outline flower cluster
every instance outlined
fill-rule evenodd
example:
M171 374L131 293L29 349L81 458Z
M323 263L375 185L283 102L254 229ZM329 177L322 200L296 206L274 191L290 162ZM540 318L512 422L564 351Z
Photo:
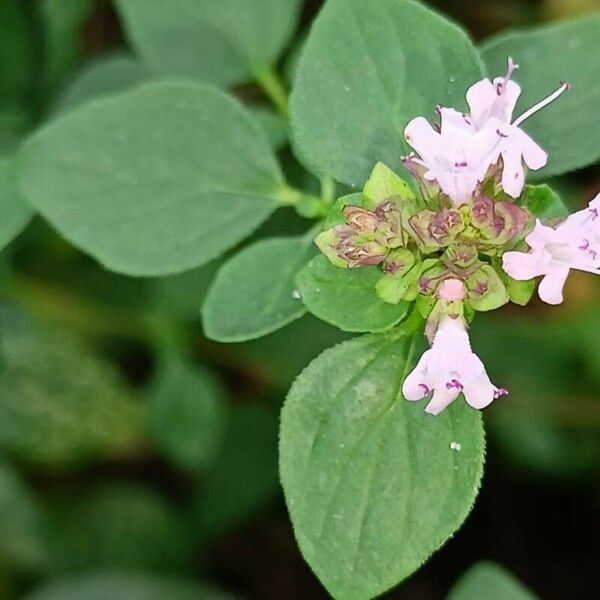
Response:
M362 192L339 199L327 220L332 226L317 237L316 244L334 265L344 268L372 267L382 272L374 290L384 302L416 301L416 307L426 320L425 333L431 345L403 384L403 394L409 401L431 396L425 411L436 415L462 394L470 406L481 409L508 392L492 384L480 359L472 352L467 327L475 312L495 309L510 301L526 305L534 291L534 277L543 276L539 289L541 299L553 305L562 301L562 289L570 268L600 274L600 195L585 209L570 216L553 228L539 221L527 201L536 186L525 186L526 171L541 169L547 162L547 153L519 127L525 120L570 88L563 81L555 92L513 120L513 112L521 91L519 85L510 78L518 66L509 57L507 73L501 77L479 81L467 90L468 114L438 105L438 122L433 125L421 116L410 121L405 130L405 140L415 151L402 159L407 170L414 178L417 192L382 163L376 165Z

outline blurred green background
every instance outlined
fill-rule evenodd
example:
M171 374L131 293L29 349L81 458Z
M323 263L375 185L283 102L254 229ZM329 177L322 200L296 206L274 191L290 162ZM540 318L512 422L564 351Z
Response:
M327 596L300 557L286 513L277 476L278 409L294 376L321 351L345 335L308 316L259 341L221 346L204 338L198 310L218 263L164 279L127 278L110 273L62 239L36 217L0 257L0 600L70 600L319 599ZM464 527L425 567L385 598L442 599L455 579L477 559L491 559L509 568L544 599L600 598L597 572L600 531L600 282L589 275L574 275L569 280L565 303L557 311L533 302L526 311L509 309L475 320L473 341L494 379L515 392L485 412L489 438L487 469L479 501ZM27 134L58 113L150 77L135 60L114 7L102 0L0 0L0 205L9 186L3 165ZM600 9L598 0L438 0L432 4L463 24L477 40L510 27L548 21ZM247 84L234 93L252 107L281 154L289 179L309 188L319 185L294 159L288 148L286 123L275 116L260 88ZM600 169L596 166L552 182L574 210L600 191ZM251 239L306 230L306 222L289 212L272 217ZM288 73L320 2L306 1L299 30L280 66Z

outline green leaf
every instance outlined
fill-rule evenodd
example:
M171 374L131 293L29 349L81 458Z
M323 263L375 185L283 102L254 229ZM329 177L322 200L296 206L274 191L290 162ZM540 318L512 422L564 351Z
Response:
M200 486L197 503L198 527L202 536L212 536L223 533L239 525L263 507L275 497L279 490L279 482L277 470L277 435L278 417L276 411L267 405L255 403L239 406L234 410L221 451L215 462Z
M289 137L289 125L288 121L270 109L264 106L250 106L249 109L256 122L261 126L274 149L279 150L287 144Z
M306 310L301 300L295 294L295 276L314 252L312 237L290 237L263 240L255 243L234 256L221 267L205 300L202 310L203 324L207 336L220 342L238 342L260 337L276 330L305 314Z
M558 193L555 192L551 187L546 184L539 185L525 185L524 204L538 219L551 219L564 218L568 216L569 212Z
M126 52L116 52L91 61L74 77L60 94L55 104L55 112L62 112L71 110L97 98L128 90L146 81L149 75L142 64Z
M486 600L536 600L536 596L528 590L512 575L500 566L490 562L480 562L471 567L458 581L453 587L446 600L481 600L483 592Z
M66 2L62 0L40 0L41 15L44 25L45 36L44 40L45 48L45 70L44 77L46 86L52 87L68 74L76 65L82 55L83 47L82 35L85 22L89 19L95 7L95 2L91 0L79 0L75 2Z
M21 195L16 188L16 183L14 179L14 171L12 161L4 160L0 160L0 249L4 248L7 244L23 230L30 220L32 215L31 209L24 201Z
M79 338L65 331L44 328L13 313L3 311L0 315L0 447L28 462L49 469L61 469L87 461L123 452L139 441L142 420L141 407L133 401L121 378L112 366L92 354Z
M33 28L28 18L26 4L18 0L3 0L0 4L0 38L2 42L0 46L0 101L21 101L32 82L35 63L35 49Z
M42 512L37 500L18 475L8 464L0 461L0 528L2 532L0 539L0 566L6 569L37 568L44 564L47 556L44 540L41 534Z
M251 74L264 66L274 64L295 29L301 5L300 0L219 0L159 0L149 3L145 0L117 0L117 4L132 44L151 69L160 74L195 77L222 85L230 85L251 79Z
M47 527L48 545L52 552L51 570L60 572L102 568L143 569L166 572L179 570L191 564L192 546L191 533L182 515L153 490L135 484L104 483L85 489L73 489L62 498L54 499L50 508L51 514Z
M365 600L383 593L411 574L458 529L471 509L478 489L483 467L484 437L480 414L459 400L435 418L426 414L423 403L406 402L400 392L403 379L413 366L416 357L414 338L396 333L360 337L325 351L303 371L290 390L282 412L280 435L280 474L296 537L304 557L333 597L348 600ZM460 452L451 448L451 442L460 443Z
M410 119L419 115L432 115L437 103L459 108L463 105L467 87L481 77L482 67L475 48L461 29L413 0L378 0L374 2L361 2L354 0L329 0L314 23L299 63L290 106L295 147L307 166L320 174L333 175L338 181L361 188L376 162L381 161L398 173L401 166L400 156L407 153L408 147L403 140L403 130Z
M276 205L274 199L285 191L285 184L278 164L263 133L239 104L224 93L200 84L163 82L144 86L131 92L97 101L52 122L29 139L20 152L19 167L21 186L27 199L72 243L92 255L110 269L130 275L162 275L182 271L204 263L217 256L248 235L271 214Z
M183 363L175 359L165 359L159 368L149 392L149 414L150 428L157 445L177 464L188 470L205 471L212 463L221 445L225 429L228 406L226 393L217 377L210 371L200 365Z
M482 54L491 76L505 73L507 56L511 55L520 67L514 78L523 89L514 115L518 115L557 88L561 80L567 80L573 87L551 106L544 109L526 121L523 128L549 155L547 167L530 175L537 178L568 172L595 162L600 158L600 117L597 99L600 94L600 62L589 58L596 55L600 29L600 14L596 13L585 17L526 30L504 33L485 42L482 47Z
M382 276L381 270L376 267L361 267L354 269L343 269L332 265L325 256L319 255L312 259L297 276L296 282L303 301L309 311L319 318L347 332L383 331L392 327L406 317L411 304L404 302L394 305L389 304L380 299L375 290L375 286Z
M415 201L414 194L408 184L383 163L379 162L375 166L369 177L364 187L363 194L367 201L364 206L372 211L379 204L384 201L393 198L400 202L398 204L406 204Z
M35 591L27 595L23 600L178 600L234 600L233 596L209 586L195 581L171 577L158 576L154 574L142 574L105 571L98 571L90 573L68 576L45 583Z

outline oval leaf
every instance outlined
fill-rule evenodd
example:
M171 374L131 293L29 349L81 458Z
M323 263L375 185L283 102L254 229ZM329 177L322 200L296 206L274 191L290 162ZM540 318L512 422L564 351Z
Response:
M248 80L253 70L261 66L271 65L275 62L295 28L301 4L299 0L178 0L118 0L117 4L132 43L151 68L160 74L189 76L224 85L230 85Z
M481 600L483 591L485 590L485 600L536 600L536 596L527 589L510 573L498 565L490 562L480 562L471 567L457 582L448 595L447 600Z
M290 237L259 241L234 256L219 271L203 305L202 314L206 336L221 342L235 342L258 338L282 327L305 314L306 310L300 299L294 296L296 274L315 250L311 238Z
M586 17L528 30L505 33L489 40L482 47L482 54L491 75L505 72L507 56L511 55L520 67L514 78L522 86L522 93L514 115L519 114L557 88L560 80L565 80L572 84L572 89L553 104L527 120L523 127L549 155L547 168L531 175L539 178L564 173L595 162L600 158L600 114L598 110L598 98L600 94L600 61L589 58L597 55L600 36L600 13Z
M176 509L165 501L162 496L151 489L136 484L102 483L85 488L76 488L52 499L47 527L48 545L52 552L50 570L58 572L71 572L84 569L117 568L126 570L175 571L183 569L191 564L192 544L191 534L180 509Z
M157 83L141 87L131 92L97 101L54 121L34 135L22 148L19 159L20 182L26 197L67 239L102 262L107 268L130 275L161 275L185 270L208 261L244 238L269 216L275 206L273 199L284 185L279 167L264 134L240 105L224 93L203 85L187 83Z
M422 403L406 402L400 392L402 381L414 364L414 338L395 333L366 336L342 344L324 352L298 378L291 389L282 412L280 436L280 472L287 503L299 545L305 558L332 596L346 600L365 600L381 594L411 574L458 529L471 509L478 489L483 467L484 437L480 414L458 401L436 418L426 414ZM460 452L450 448L451 442L460 442Z
M149 75L142 64L126 52L115 52L89 62L76 76L59 96L54 107L55 111L62 112L76 108L90 101L100 97L125 91L148 80Z
M14 314L3 312L0 316L0 448L25 461L48 468L65 468L90 459L117 454L139 443L142 421L142 409L132 398L120 376L112 366L91 353L81 340L68 332L42 328Z
M403 139L403 130L409 119L418 115L432 115L437 103L458 107L463 106L467 87L482 76L482 68L476 50L465 33L452 23L412 0L380 0L369 2L353 0L328 0L314 24L298 66L291 102L292 128L297 150L308 166L317 173L335 176L337 180L355 186L363 185L376 162L382 161L395 171L401 170L400 156L409 150Z
M410 304L404 301L396 305L385 303L376 294L375 285L384 274L376 267L362 267L355 269L344 269L334 266L324 256L318 255L297 275L296 282L303 301L309 311L316 316L348 332L377 332L387 330L402 320L407 314Z
M141 574L105 571L98 571L81 575L72 575L43 584L40 588L26 596L24 600L163 600L167 599L172 600L234 600L233 596L191 580L187 580L169 576L158 576L154 574Z
M211 465L221 444L225 428L228 405L225 392L218 379L213 373L199 365L186 364L174 359L167 359L161 366L157 373L149 394L149 413L150 427L158 446L175 462L185 469L202 471Z

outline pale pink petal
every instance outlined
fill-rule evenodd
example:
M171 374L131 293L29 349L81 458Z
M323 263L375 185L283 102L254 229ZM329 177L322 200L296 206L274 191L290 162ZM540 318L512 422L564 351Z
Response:
M508 194L514 198L518 198L521 194L524 186L525 176L520 151L510 148L502 151L503 168L501 181L503 190Z
M555 267L548 272L542 280L538 288L539 297L545 302L552 305L556 305L562 303L563 299L563 288L569 273L569 268L560 266L561 267Z
M428 376L428 365L431 358L432 351L428 349L421 357L415 368L405 379L402 388L402 393L405 399L413 401L418 401L429 394L432 383Z
M545 225L537 218L533 231L524 239L532 249L542 249L555 237L556 231L552 228Z
M442 411L458 397L460 390L456 388L452 388L448 389L445 385L435 388L431 401L426 405L425 412L426 412L432 415L437 415Z
M526 134L521 130L516 128L512 128L518 130L513 141L513 135L510 136L509 140L519 148L525 163L531 170L539 170L547 164L548 154Z
M492 384L482 364L482 372L478 379L466 381L464 387L463 392L466 402L472 407L476 409L482 409L489 405L495 398L496 389Z
M426 162L430 162L440 150L440 134L434 130L431 124L423 117L416 117L408 123L404 131L404 135L407 142L420 156Z
M543 252L525 253L526 252L511 251L504 254L502 258L502 265L505 272L514 279L522 281L529 280L537 276L545 273L547 269L547 262Z
M474 131L474 127L468 116L452 108L441 107L439 111L441 123L441 130L443 133L448 131L449 129L453 128L465 131Z
M515 106L521 92L520 86L515 82L510 79L507 83L503 77L498 77L492 82L488 79L481 80L473 85L467 92L467 99L470 109L471 115L478 126L482 126L484 121L490 117L494 117L506 124L510 123Z
M493 84L489 79L484 79L475 83L467 90L466 97L469 107L471 116L478 123L487 117L492 106L497 97L497 94Z

